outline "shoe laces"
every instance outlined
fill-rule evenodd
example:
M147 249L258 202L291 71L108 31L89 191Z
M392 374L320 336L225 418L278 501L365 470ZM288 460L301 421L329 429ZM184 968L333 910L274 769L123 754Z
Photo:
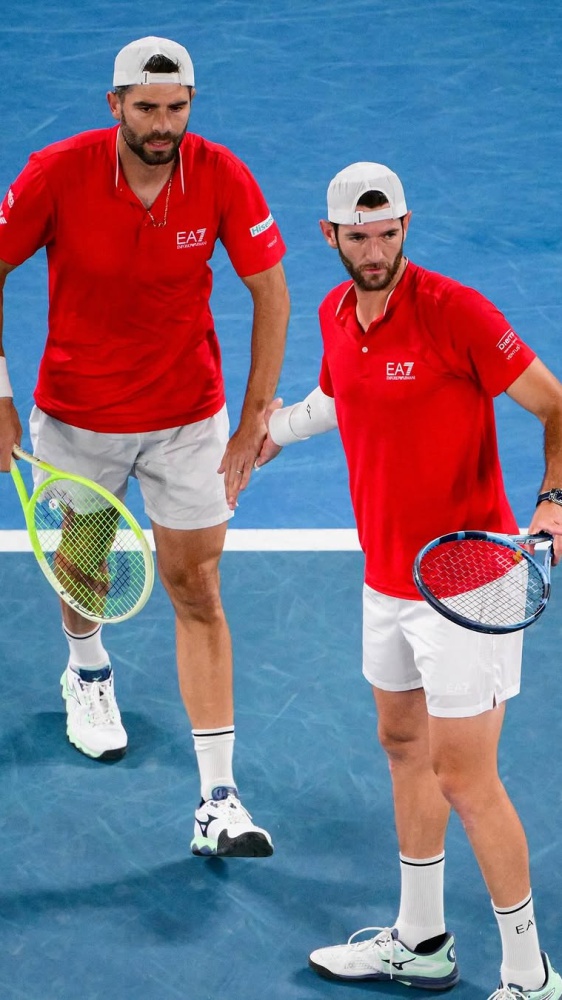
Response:
M487 1000L527 1000L524 993L520 991L517 987L502 986L492 994Z
M77 678L82 695L81 701L88 713L88 718L91 724L95 725L110 724L115 722L115 704L112 687L111 677L104 681L84 681L81 677Z
M235 794L230 793L225 799L219 800L212 800L213 806L217 813L224 817L231 825L246 823L252 818Z
M358 951L375 949L382 959L389 963L389 974L392 979L393 975L393 966L392 964L398 940L393 936L392 929L388 927L365 927L353 933L348 940L348 945ZM359 935L370 932L377 932L374 936L360 941L353 940Z

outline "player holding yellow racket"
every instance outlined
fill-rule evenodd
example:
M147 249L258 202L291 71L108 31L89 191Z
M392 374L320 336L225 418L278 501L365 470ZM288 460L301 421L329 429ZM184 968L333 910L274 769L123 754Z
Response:
M86 476L124 501L129 477L136 476L153 531L160 576L175 609L179 684L192 729L200 777L201 804L196 810L192 850L198 854L262 856L272 853L270 834L255 825L240 801L233 771L234 726L231 639L221 600L219 568L228 522L241 489L246 487L266 432L264 412L274 393L282 362L289 307L282 263L284 243L259 187L247 167L227 150L187 132L194 90L194 69L187 49L173 41L150 36L130 43L117 54L108 102L115 127L81 133L33 154L2 202L0 233L0 284L11 270L46 246L49 271L49 330L34 397L32 436L35 453L56 467ZM124 754L128 742L115 700L109 655L101 639L101 626L65 604L64 621L71 654L63 679L70 739L85 753L101 759ZM210 309L212 277L209 262L219 238L252 298L252 361L239 427L230 437L220 350ZM105 565L96 544L81 566L68 532L80 512L62 523L63 540L52 565L57 582L75 598L81 583L98 590L94 613L111 606L113 599ZM9 470L12 448L21 435L4 360L0 372L0 469ZM119 536L110 517L103 529L107 544ZM154 663L156 674L167 665Z

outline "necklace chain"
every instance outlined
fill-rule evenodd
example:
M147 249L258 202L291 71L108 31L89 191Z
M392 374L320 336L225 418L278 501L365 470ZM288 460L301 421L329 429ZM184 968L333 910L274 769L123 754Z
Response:
M154 228L162 228L166 226L167 222L168 211L171 189L174 172L173 169L168 182L163 218L162 221L158 222L148 207L146 210L148 215Z

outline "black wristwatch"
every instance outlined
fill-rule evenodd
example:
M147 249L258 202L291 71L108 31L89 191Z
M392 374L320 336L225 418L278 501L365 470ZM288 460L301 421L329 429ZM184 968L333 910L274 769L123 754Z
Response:
M555 488L548 491L539 494L537 500L537 506L544 501L550 501L560 505L562 505L562 488Z

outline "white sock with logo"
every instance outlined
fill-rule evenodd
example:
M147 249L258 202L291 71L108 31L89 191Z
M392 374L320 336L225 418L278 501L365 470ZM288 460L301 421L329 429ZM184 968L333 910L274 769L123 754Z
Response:
M514 984L524 991L540 990L545 981L545 970L541 955L534 913L532 894L531 893L520 903L508 908L499 908L492 904L501 935L502 947L501 981L504 986Z
M201 798L206 801L211 798L213 789L220 786L235 787L232 764L235 735L233 726L218 729L192 730L201 783Z
M89 632L80 635L70 632L63 623L63 630L69 645L69 667L77 673L82 669L89 669L108 666L110 662L109 655L103 645L101 635L103 627L99 624Z
M445 933L444 910L444 863L445 855L442 853L434 857L423 859L411 859L400 854L401 886L400 909L395 925L399 938L410 950L414 950L422 943Z

